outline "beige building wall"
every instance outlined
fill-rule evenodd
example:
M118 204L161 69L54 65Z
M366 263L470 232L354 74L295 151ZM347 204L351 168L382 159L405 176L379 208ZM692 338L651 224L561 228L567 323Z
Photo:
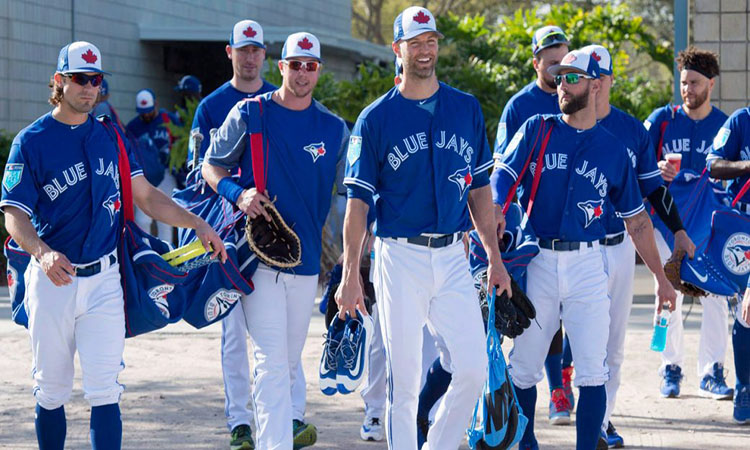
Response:
M718 80L718 85L714 88L712 99L718 107L728 114L749 104L748 99L750 92L750 31L748 27L750 20L750 0L694 0L691 10L691 33L690 40L694 46L714 51L720 55L720 64L721 74Z

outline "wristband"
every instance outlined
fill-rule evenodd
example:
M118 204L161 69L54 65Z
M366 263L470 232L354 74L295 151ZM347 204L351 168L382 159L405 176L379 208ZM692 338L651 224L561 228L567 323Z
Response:
M242 193L244 189L230 176L221 179L217 186L217 193L225 198L235 204Z

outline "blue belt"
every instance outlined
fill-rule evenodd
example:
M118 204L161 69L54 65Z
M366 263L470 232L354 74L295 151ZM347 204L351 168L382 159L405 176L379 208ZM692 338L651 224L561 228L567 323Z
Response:
M543 239L539 238L539 246L542 248L551 250L556 251L573 251L578 250L582 248L593 248L595 242L566 241L564 241L557 239Z
M101 261L97 261L97 262L90 264L82 266L75 266L75 276L80 277L89 277L97 274L102 271L102 265ZM114 254L108 255L109 265L110 267L116 263L116 258Z

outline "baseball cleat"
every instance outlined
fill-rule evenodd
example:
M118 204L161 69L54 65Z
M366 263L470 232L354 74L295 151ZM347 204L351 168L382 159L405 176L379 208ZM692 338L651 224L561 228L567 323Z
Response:
M608 450L609 446L608 447L607 437L606 433L604 431L600 431L600 434L596 445L595 450Z
M611 422L608 422L606 433L606 437L607 443L609 448L620 448L624 447L624 440L617 432L615 428Z
M428 418L417 416L417 448L421 449L426 442L430 426L430 422Z
M571 423L570 414L571 406L562 388L557 388L552 391L549 407L549 419L551 425L566 425Z
M733 418L737 424L750 424L750 385L746 385L738 384L736 387L734 397L734 405Z
M255 450L254 442L252 438L252 434L251 429L248 425L242 424L244 425L239 425L234 428L231 433L230 450Z
M297 450L315 444L317 440L317 430L315 426L309 423L305 423L295 419L293 422L293 450Z
M334 395L337 391L337 364L339 348L345 331L345 322L336 315L333 319L327 333L319 369L319 383L322 393L326 395Z
M663 380L661 386L660 393L663 398L678 398L680 395L680 383L683 377L680 366L674 365L667 365L664 370Z
M570 366L562 369L563 389L568 400L570 404L570 413L574 412L575 404L575 396L572 387L572 378L574 369L573 366Z
M367 441L381 441L383 438L383 427L381 423L379 418L365 417L364 422L360 429L360 436L362 440Z
M725 380L723 364L718 363L714 363L713 368L713 373L704 376L700 383L700 387L699 394L704 397L712 398L716 400L728 400L733 398L733 389L728 387Z
M374 323L372 317L368 315L363 315L357 310L357 317L348 319L345 326L345 330L339 347L337 364L336 381L338 392L344 394L352 393L361 383L364 374L368 368L370 348L374 329Z

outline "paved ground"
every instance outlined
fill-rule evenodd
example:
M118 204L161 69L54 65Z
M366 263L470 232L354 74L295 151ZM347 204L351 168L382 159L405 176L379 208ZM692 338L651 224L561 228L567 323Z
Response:
M124 430L124 448L133 449L228 449L228 434L225 427L219 350L220 326L214 326L198 331L185 324L176 324L164 330L127 341L124 357L127 366L119 379L127 388L122 398ZM659 398L656 372L660 356L648 349L651 331L651 307L649 303L650 281L639 269L634 310L630 322L622 387L613 421L625 439L628 448L708 449L750 449L750 427L738 427L731 422L732 402L699 398L695 370L701 307L696 304L687 322L686 342L687 356L682 398L668 400ZM30 350L27 332L9 321L9 305L6 292L0 300L0 448L17 449L35 448ZM324 397L317 388L317 366L322 347L323 317L315 312L304 353L305 370L308 380L308 419L319 427L319 441L315 448L327 449L370 450L387 448L384 443L367 443L360 441L358 431L362 418L362 402L358 395ZM81 393L80 370L77 366L74 396L66 408L68 419L67 449L90 449L88 441L88 406ZM574 449L575 426L550 427L546 418L548 397L545 382L540 385L537 409L537 436L543 448ZM729 382L734 384L731 344L726 359Z

